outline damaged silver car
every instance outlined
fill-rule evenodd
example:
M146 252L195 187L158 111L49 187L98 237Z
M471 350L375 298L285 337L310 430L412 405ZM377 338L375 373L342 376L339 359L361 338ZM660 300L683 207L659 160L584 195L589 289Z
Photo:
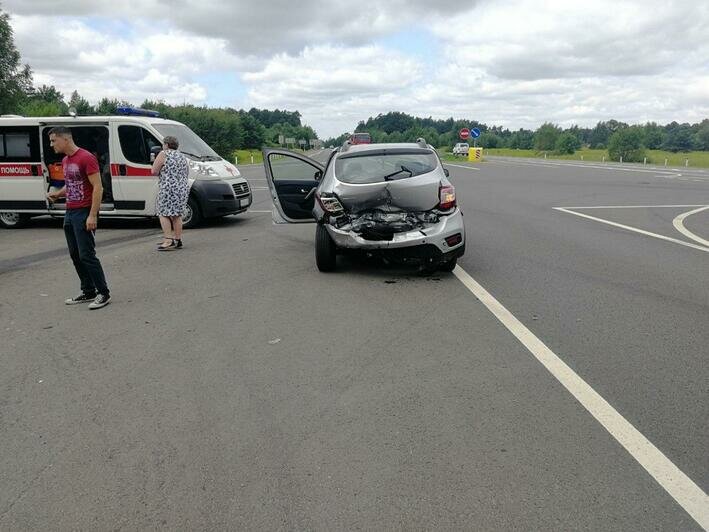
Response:
M455 191L435 150L420 138L416 143L376 144L353 145L348 142L332 153L326 165L298 153L279 149L263 150L266 175L274 206L273 215L275 223L316 223L316 263L319 271L333 271L336 267L337 255L347 250L357 250L380 255L388 260L419 264L428 271L438 269L451 272L465 249L465 232L462 213L457 205Z

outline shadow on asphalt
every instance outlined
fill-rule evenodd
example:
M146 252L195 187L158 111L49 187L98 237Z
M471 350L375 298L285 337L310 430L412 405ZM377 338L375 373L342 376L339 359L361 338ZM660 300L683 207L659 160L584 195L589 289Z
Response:
M122 230L133 229L153 229L160 230L160 225L157 218L144 218L100 218L99 223L99 229L118 229ZM30 229L62 228L63 222L63 218L59 217L39 216L40 217L31 218L24 227L13 230L20 231ZM235 226L245 221L245 217L240 217L237 215L222 218L208 219L202 222L196 229L200 229Z
M353 253L337 257L337 268L335 272L322 275L332 275L345 274L350 276L357 275L380 280L386 284L394 284L401 281L410 281L423 279L436 282L454 278L452 273L440 271L430 272L415 264L406 264L392 263L375 256L369 257L362 253Z

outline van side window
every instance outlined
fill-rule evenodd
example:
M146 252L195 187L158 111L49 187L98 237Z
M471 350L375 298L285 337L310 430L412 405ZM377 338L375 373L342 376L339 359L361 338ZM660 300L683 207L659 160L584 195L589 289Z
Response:
M9 126L0 128L0 162L36 162L40 161L39 137L39 128L29 126Z
M122 125L118 127L119 141L123 154L128 161L139 164L152 164L150 159L150 149L154 146L159 146L162 144L149 132L140 126Z

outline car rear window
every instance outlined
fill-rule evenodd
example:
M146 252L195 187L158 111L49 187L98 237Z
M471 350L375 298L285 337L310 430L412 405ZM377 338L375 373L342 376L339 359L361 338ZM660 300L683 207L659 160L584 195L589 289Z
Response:
M367 184L385 182L385 176L392 176L388 179L403 179L433 171L438 166L438 158L432 151L417 149L401 149L397 150L379 150L348 155L342 155L335 160L335 176L341 182L353 184ZM391 174L402 171L395 175Z

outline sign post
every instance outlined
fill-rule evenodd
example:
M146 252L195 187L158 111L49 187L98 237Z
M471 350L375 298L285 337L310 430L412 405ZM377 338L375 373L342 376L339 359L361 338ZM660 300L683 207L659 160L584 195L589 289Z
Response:
M474 147L476 147L477 138L479 138L481 134L480 130L477 128L472 128L470 131L470 135L474 140Z
M467 140L470 136L471 131L467 128L462 128L461 130L460 128L459 135L460 139L465 140Z

